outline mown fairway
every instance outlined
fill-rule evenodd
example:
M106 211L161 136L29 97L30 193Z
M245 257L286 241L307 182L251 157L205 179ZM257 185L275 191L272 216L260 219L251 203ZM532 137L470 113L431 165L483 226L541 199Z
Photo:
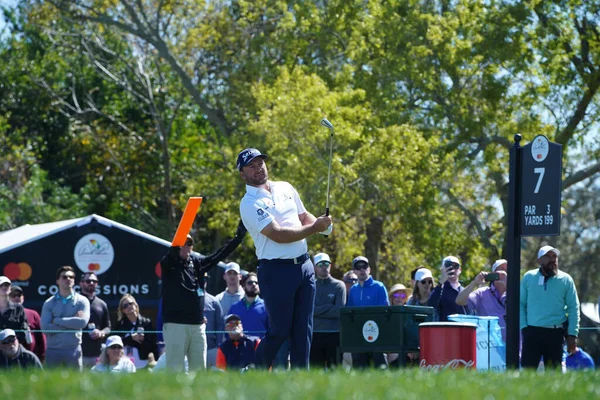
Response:
M38 373L1 373L0 378L0 392L3 398L36 399L166 399L173 400L189 398L198 399L413 399L435 400L453 398L476 399L591 399L600 398L600 373L596 371L562 374L557 372L538 374L532 372L508 373L488 373L446 371L442 373L422 372L417 370L322 373L317 371L277 373L251 372L246 374L209 372L193 375L152 374L143 372L128 376L85 374L79 374L57 371Z

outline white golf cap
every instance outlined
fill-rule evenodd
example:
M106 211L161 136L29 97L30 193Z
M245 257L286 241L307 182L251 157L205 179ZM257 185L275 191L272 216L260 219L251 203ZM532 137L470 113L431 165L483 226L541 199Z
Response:
M325 253L319 253L315 255L313 261L314 265L316 265L320 263L321 262L326 261L330 263L331 263L331 261L329 255Z
M106 341L106 347L110 347L114 345L119 345L122 347L124 347L123 342L120 336L116 335L111 335L113 336L109 336Z
M16 334L14 330L10 329L5 329L1 331L0 332L0 342L5 340L5 339L9 337L14 336L16 337Z
M432 272L429 269L425 268L421 268L417 270L415 274L415 282L421 281L427 278L433 278Z
M560 256L560 251L552 246L547 245L542 247L541 247L538 252L537 257L539 259L541 258L549 252L553 252L558 256Z
M497 259L492 266L492 272L495 272L498 267L504 264L507 264L507 260L503 259Z
M11 284L11 280L5 276L0 276L0 285L6 283L7 283Z
M234 262L230 262L226 264L225 273L232 270L238 273L239 275L240 271L240 265Z

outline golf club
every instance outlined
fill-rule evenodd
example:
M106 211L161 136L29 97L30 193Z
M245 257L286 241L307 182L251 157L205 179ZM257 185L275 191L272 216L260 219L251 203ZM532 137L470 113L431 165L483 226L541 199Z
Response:
M325 118L323 118L320 123L323 126L330 130L330 146L329 159L328 170L327 187L326 208L325 215L329 216L330 187L331 172L332 162L333 140L334 132L334 128L330 121Z

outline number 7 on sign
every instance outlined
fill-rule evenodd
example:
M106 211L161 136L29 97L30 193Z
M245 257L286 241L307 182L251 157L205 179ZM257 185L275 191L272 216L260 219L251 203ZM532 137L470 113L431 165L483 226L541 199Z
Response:
M534 173L539 175L536 186L534 192L535 193L537 194L539 191L545 172L545 168L541 167L543 168L534 168Z

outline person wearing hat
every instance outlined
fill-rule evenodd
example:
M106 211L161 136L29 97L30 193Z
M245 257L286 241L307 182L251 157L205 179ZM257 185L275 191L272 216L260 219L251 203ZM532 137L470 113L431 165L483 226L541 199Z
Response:
M340 312L340 308L345 306L346 302L346 289L343 282L332 277L330 272L332 265L329 255L325 253L318 253L313 257L313 262L317 279L316 284L316 291L314 315L314 330L310 356L310 367L315 367L334 368L337 363L337 350L339 346Z
M501 328L503 340L506 341L505 303L506 299L507 273L507 260L503 259L495 260L490 272L497 274L498 279L491 281L489 285L483 287L479 287L486 282L489 272L485 271L481 271L471 282L467 287L459 293L455 301L459 306L467 306L467 309L477 316L494 316L498 317L498 321Z
M238 154L236 168L246 184L246 192L240 203L240 212L242 219L254 241L257 257L259 261L258 276L269 317L270 326L266 336L261 342L257 361L260 367L270 368L277 353L286 339L290 339L290 359L293 367L308 369L312 335L315 288L314 267L309 257L306 238L319 233L325 235L331 234L333 225L331 216L323 215L317 218L306 210L295 188L289 182L268 180L268 168L265 163L268 156L253 148L246 148Z
M235 236L223 246L208 256L193 252L194 240L189 233L182 247L173 246L160 262L162 282L161 304L162 308L163 335L166 350L170 354L166 361L168 370L179 372L183 372L186 356L190 372L206 368L207 362L207 355L206 328L204 319L205 273L215 266L234 251L242 241L246 233L246 228L240 220Z
M353 269L358 278L358 283L352 286L348 297L347 306L355 307L376 306L389 306L389 300L387 291L383 283L374 279L370 274L369 260L363 256L357 256L352 262ZM375 367L385 369L388 365L386 355L382 353L352 353L352 364L353 368L365 368L369 366L371 358Z
M542 357L546 368L561 368L564 339L567 335L567 350L569 355L577 351L577 340L580 322L579 301L575 284L571 276L559 269L559 262L560 250L547 245L540 248L537 255L539 268L527 271L521 280L520 291L520 325L522 336L522 353L521 364L523 368L537 368Z
M17 331L17 336L20 342L24 344L27 343L25 333L29 329L24 308L19 304L9 300L9 294L11 291L11 280L5 276L0 276L0 329L4 329L9 328Z
M391 287L389 294L389 301L392 306L401 306L405 305L408 299L409 295L409 290L402 284L396 284Z
M32 368L43 369L39 358L33 353L25 349L20 343L14 330L10 329L5 329L0 332L0 369L7 369L18 368L25 369Z
M406 305L421 306L427 306L434 284L434 279L432 274L430 270L426 268L420 268L416 270L414 278L415 284L413 293L409 300L407 301Z
M257 349L261 340L257 337L245 335L242 322L240 316L235 314L231 314L225 317L225 330L229 337L219 345L218 349L216 367L222 370L237 368L241 369L256 363L256 355Z
M24 294L22 286L12 285L9 297L12 302L23 306L28 326L31 332L30 333L31 342L27 349L33 352L40 360L43 363L45 359L46 345L46 336L41 330L41 318L38 312L32 309L26 308L24 306Z
M465 306L456 305L456 299L459 293L464 289L459 281L459 277L462 271L459 259L454 256L447 256L442 260L441 267L441 274L438 286L434 288L427 305L434 307L438 321L448 321L448 316L454 314L466 314Z
M230 307L241 300L244 296L244 290L240 284L241 279L242 277L239 264L230 261L226 266L223 276L224 281L226 282L226 289L215 296L220 303L223 314L228 316Z
M124 346L121 337L117 335L112 335L107 338L106 343L101 352L98 362L91 370L93 372L129 373L136 373L136 368L134 364L124 353Z

